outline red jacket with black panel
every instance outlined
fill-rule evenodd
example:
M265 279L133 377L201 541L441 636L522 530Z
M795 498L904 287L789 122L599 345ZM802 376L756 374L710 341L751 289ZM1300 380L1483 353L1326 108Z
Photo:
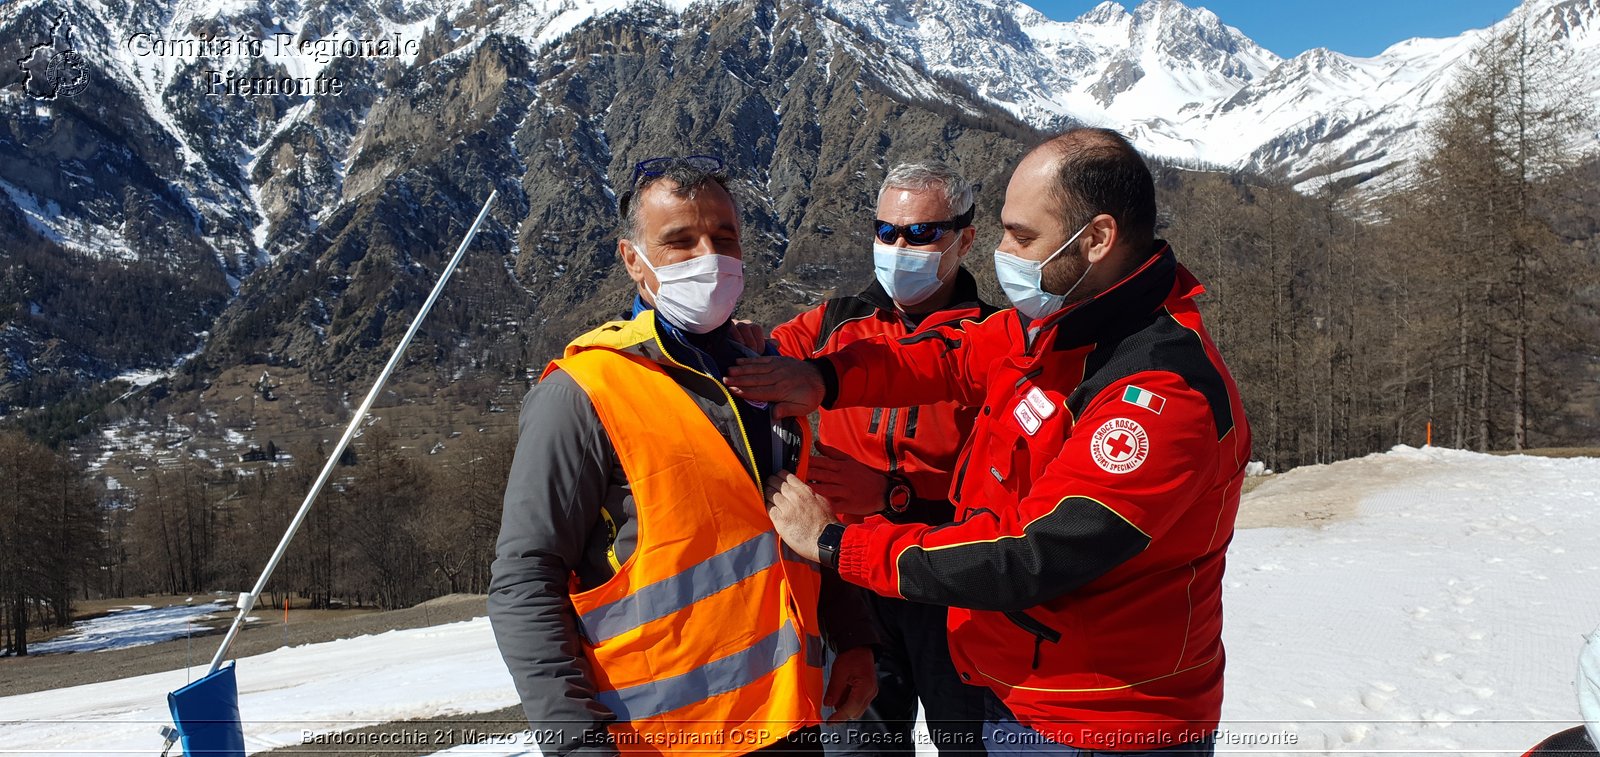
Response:
M1221 580L1250 448L1250 436L1236 386L1203 325L1193 299L1204 290L1164 243L1140 268L1102 294L1033 323L1013 310L908 338L863 340L814 362L823 371L830 408L955 402L980 407L974 430L957 463L951 490L959 521L945 525L895 524L877 516L847 528L840 546L839 572L844 578L885 595L949 606L951 655L963 680L991 688L1023 723L1064 744L1087 749L1148 749L1192 741L1214 730L1220 717L1223 670Z

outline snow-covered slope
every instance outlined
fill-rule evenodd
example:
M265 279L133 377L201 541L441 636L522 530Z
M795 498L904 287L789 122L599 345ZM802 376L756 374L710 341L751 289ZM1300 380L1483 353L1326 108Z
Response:
M1231 546L1225 580L1227 683L1219 753L1432 753L1462 749L1513 755L1578 720L1574 676L1584 635L1600 624L1600 560L1600 458L1554 459L1400 447L1389 453L1284 473L1247 496L1242 511L1254 515L1312 510L1342 514L1315 524L1240 530ZM303 741L305 736L400 720L495 710L517 702L486 619L283 649L237 662L247 746L252 753ZM158 741L154 727L166 718L163 696L190 678L182 670L0 699L0 740L10 751L149 752ZM528 748L531 740L515 738L461 752L511 754ZM426 738L433 731L409 725L390 732ZM930 743L920 743L920 754L936 754Z
M29 645L29 654L76 653L105 651L157 643L183 637L193 632L195 622L217 614L226 613L230 606L225 600L154 608L146 604L111 610L107 615L75 623L71 632L43 642Z

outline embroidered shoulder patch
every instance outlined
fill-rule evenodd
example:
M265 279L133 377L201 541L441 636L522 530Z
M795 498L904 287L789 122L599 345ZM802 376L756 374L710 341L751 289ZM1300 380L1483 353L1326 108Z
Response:
M1105 471L1115 474L1126 474L1140 467L1149 455L1149 438L1140 424L1130 418L1115 418L1105 422L1094 433L1090 441L1090 452L1095 463Z
M1150 410L1156 414L1160 414L1166 401L1162 396L1137 386L1130 385L1125 388L1122 398L1124 402Z

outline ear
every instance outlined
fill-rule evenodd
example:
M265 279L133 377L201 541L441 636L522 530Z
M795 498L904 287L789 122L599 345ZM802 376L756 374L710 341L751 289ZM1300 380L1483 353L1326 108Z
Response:
M636 246L630 240L619 238L617 245L618 255L623 262L626 270L631 279L640 285L641 289L648 289L646 278L649 274L649 270L639 259L639 253Z
M971 251L975 241L976 233L976 228L969 226L964 228L960 231L961 237L955 251L956 253L955 257L958 265Z
M1101 214L1094 217L1083 234L1086 261L1091 264L1097 264L1107 259L1119 241L1120 235L1116 220L1108 214Z

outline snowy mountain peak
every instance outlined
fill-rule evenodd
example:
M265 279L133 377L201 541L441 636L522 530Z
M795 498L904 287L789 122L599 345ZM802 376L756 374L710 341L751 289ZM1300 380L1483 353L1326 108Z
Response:
M1213 71L1231 80L1248 81L1264 74L1280 62L1278 56L1266 50L1235 28L1225 25L1210 9L1192 8L1176 0L1147 0L1136 8L1132 15L1134 40L1148 51L1162 56L1169 62L1192 68Z
M1533 19L1535 27L1544 30L1553 40L1564 39L1585 48L1600 44L1600 0L1526 0L1514 14Z
M1113 0L1106 0L1094 8L1077 18L1073 23L1084 26L1119 26L1129 21L1131 16L1123 5Z

